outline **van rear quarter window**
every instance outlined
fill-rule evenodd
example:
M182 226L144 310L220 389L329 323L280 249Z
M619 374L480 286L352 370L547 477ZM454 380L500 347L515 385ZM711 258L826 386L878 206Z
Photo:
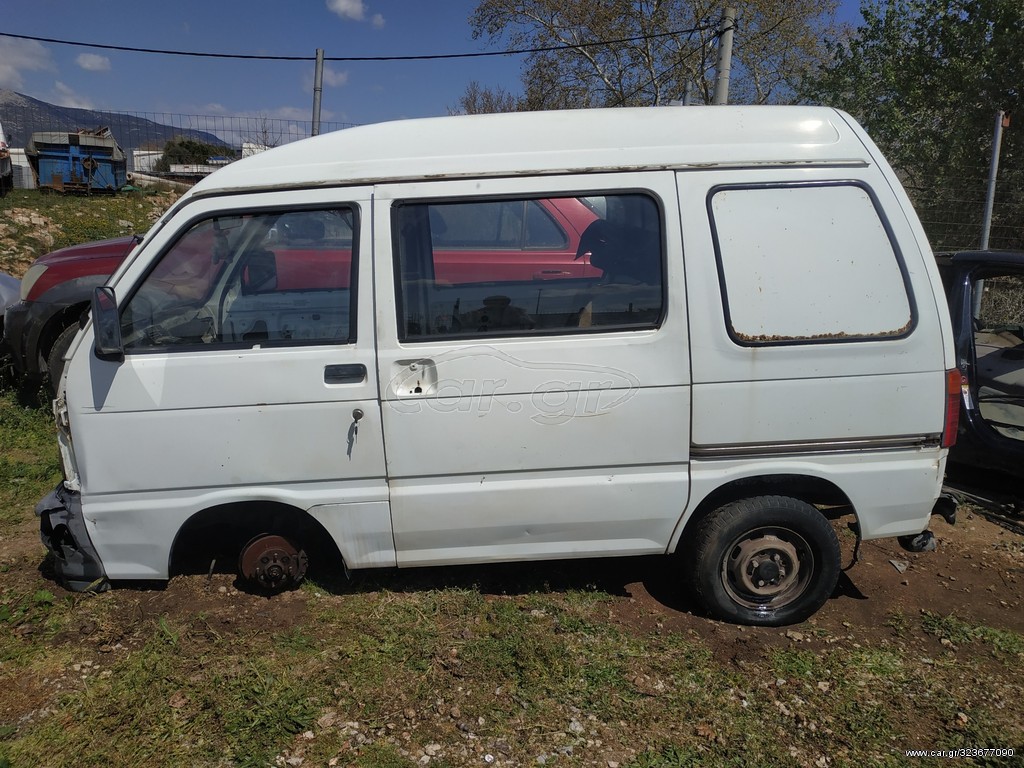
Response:
M916 314L906 270L891 233L870 191L858 182L814 184L719 187L711 191L708 201L726 320L731 338L744 346L796 343L820 343L905 337L913 328Z

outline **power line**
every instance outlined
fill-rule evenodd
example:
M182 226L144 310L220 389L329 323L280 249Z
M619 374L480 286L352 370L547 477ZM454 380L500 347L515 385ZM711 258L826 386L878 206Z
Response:
M369 62L414 61L479 58L518 55L526 55L622 44L693 33L713 29L711 24L692 28L633 37L574 44L568 44L511 50L467 53L394 56L326 57L324 61L339 62ZM315 56L292 56L179 51L82 42L0 32L1 36L37 42L125 52L222 59L280 61L315 61Z

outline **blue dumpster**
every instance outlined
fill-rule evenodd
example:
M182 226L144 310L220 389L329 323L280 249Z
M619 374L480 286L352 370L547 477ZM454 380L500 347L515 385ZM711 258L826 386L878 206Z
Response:
M39 188L67 192L115 192L126 184L127 164L126 157L107 128L94 131L63 132L47 131L33 133L25 149Z

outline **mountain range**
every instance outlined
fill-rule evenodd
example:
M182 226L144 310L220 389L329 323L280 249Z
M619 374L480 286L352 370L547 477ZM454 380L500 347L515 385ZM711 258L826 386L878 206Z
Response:
M164 124L137 114L57 106L11 90L0 89L0 120L9 145L13 147L25 147L33 132L46 131L74 132L83 129L109 128L121 148L127 153L135 149L163 150L166 142L176 137L186 137L210 144L228 146L226 142L213 133L201 130ZM178 117L190 120L193 116L159 115L165 119Z

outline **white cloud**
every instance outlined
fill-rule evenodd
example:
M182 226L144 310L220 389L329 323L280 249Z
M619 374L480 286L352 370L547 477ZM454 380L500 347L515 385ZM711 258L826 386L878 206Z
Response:
M362 0L327 0L326 5L329 10L344 19L348 19L360 21L365 17L365 8Z
M349 73L346 71L337 71L325 65L323 72L323 84L329 87L337 87L344 86L348 81Z
M88 53L82 53L75 60L77 65L84 70L96 72L103 72L110 71L111 67L109 58L100 55Z
M325 64L323 75L323 85L326 87L335 88L344 86L348 83L349 77L349 72L345 70L338 71ZM302 76L303 90L312 95L314 80L314 76L312 71L305 71Z
M54 95L50 97L56 105L68 107L87 109L93 109L93 103L86 98L76 93L68 86L60 81L56 81L55 86Z
M259 119L266 118L276 121L291 121L307 124L304 130L308 130L308 125L312 119L312 105L305 107L280 107L266 110L262 110L258 113ZM321 108L321 121L329 121L335 120L335 115L332 111ZM289 126L290 131L300 130L295 126Z
M281 107L275 109L266 111L266 116L270 119L274 120L293 121L311 121L311 107L304 108L296 107Z
M367 10L363 0L326 0L326 7L333 13L343 19L357 21L363 21L367 19ZM374 14L370 19L371 24L376 28L382 28L385 22L384 17L380 14Z
M203 105L186 107L190 114L217 116L232 114L222 104L215 102L211 102Z
M48 50L37 42L5 37L0 37L0 87L14 89L24 87L23 71L55 71L55 66Z

